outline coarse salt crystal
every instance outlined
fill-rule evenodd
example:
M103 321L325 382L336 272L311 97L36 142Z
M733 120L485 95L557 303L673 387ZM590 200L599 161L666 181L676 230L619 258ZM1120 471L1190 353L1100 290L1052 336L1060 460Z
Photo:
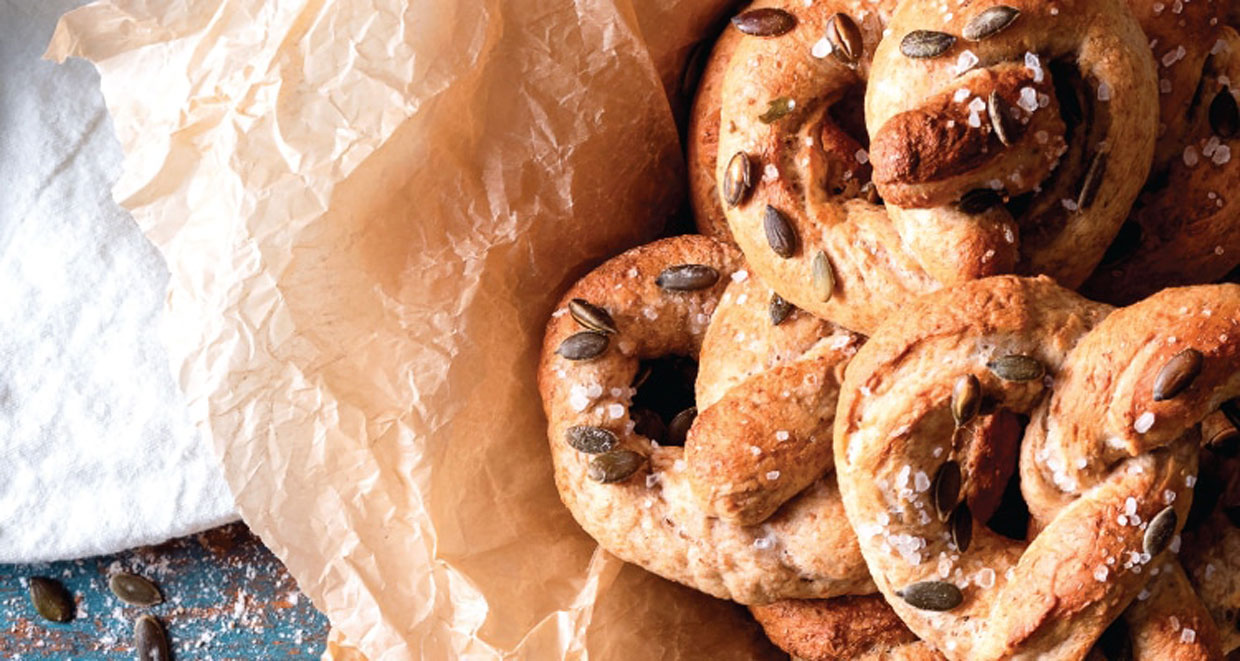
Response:
M686 467L686 463L684 459L678 459L673 462L673 470L678 472L683 471Z
M954 69L955 75L960 75L970 70L979 62L979 58L970 50L966 50L961 53L956 62Z
M608 405L607 410L611 419L620 419L624 414L624 406L618 403L613 403Z
M732 272L731 279L734 282L743 282L747 280L749 276L748 271L743 269Z
M1182 156L1183 161L1187 167L1193 167L1197 165L1199 161L1199 158L1197 150L1194 146L1190 145L1185 147Z
M1094 577L1097 581L1102 582L1106 581L1109 575L1109 568L1105 565L1099 565L1095 570L1093 574Z
M987 103L980 98L974 98L967 106L971 111L980 112L987 109Z
M762 453L761 448L755 445L751 445L749 449L750 449L750 453L754 456L758 456Z
M763 174L763 181L768 182L773 181L778 178L779 174L778 168L773 163L768 163L764 165Z
M1126 498L1125 502L1124 507L1125 514L1130 515L1135 514L1137 507L1137 503L1135 498L1130 496Z
M869 162L869 158L868 153L865 149L858 149L854 155L855 160L859 163L864 165Z
M1178 553L1180 550L1182 541L1180 535L1176 534L1172 539L1168 547L1169 550L1173 553Z
M1038 106L1037 93L1035 89L1031 87L1025 87L1020 90L1020 97L1018 101L1019 106L1029 112L1033 112L1037 110Z
M1135 421L1133 427L1136 432L1141 434L1145 433L1151 429L1155 421L1155 417L1152 412L1146 411L1139 416Z
M975 579L975 584L982 588L989 588L994 586L996 575L994 570L990 568L982 568L978 573Z
M832 44L827 37L823 37L814 44L811 50L811 55L816 58L821 59L825 58L831 54L833 50Z
M1097 93L1098 100L1105 102L1111 100L1112 92L1110 85L1106 81L1101 81L1098 86Z
M1044 74L1039 58L1035 53L1030 52L1026 52L1024 56L1024 61L1025 67L1032 71L1033 75L1033 82L1038 83L1043 82Z
M967 99L971 95L971 91L967 88L960 88L954 93L953 98L953 102L960 103Z
M914 487L917 492L924 492L928 490L931 483L926 473L918 470L914 477Z
M759 537L754 540L753 545L757 550L766 550L771 549L774 545L774 540L770 537Z
M787 441L790 436L789 432L785 430L778 430L775 434L776 439L779 441Z
M1194 487L1197 481L1196 475L1188 475L1185 479L1185 485L1190 488Z
M780 475L780 471L776 470L773 470L766 473L766 477L768 481L774 481L779 479Z
M1219 145L1212 156L1212 162L1217 165L1222 165L1228 163L1231 156L1230 147L1227 145Z
M1180 638L1180 642L1187 644L1190 644L1194 642L1196 638L1196 634L1195 630L1188 628L1184 628L1181 632Z

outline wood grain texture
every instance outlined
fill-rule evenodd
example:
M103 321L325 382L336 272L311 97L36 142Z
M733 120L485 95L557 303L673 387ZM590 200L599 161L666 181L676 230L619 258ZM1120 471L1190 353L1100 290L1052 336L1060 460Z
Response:
M154 614L165 625L171 640L174 658L203 660L317 658L324 648L329 623L299 590L282 565L243 524L233 524L194 536L112 555L80 560L30 565L0 565L0 658L33 661L47 659L106 659L133 658L133 622L144 612ZM48 576L61 582L77 601L75 619L63 625L39 618L29 600L26 579L31 576ZM153 580L163 594L165 602L148 609L125 605L107 587L108 576L122 570Z

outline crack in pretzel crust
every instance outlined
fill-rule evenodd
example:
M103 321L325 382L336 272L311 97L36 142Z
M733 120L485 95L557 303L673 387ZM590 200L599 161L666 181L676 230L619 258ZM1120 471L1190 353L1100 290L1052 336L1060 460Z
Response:
M1200 439L1195 426L1224 402L1240 394L1240 285L1211 285L1168 290L1119 311L1082 298L1044 278L1003 276L967 283L923 298L872 337L849 365L836 420L836 465L846 510L877 586L912 630L952 659L1079 658L1146 585L1152 567L1164 567L1166 545L1145 550L1145 530L1159 514L1176 532L1187 516ZM986 396L1003 408L1031 416L1021 448L1021 485L1039 534L1027 542L1007 539L977 525L966 552L957 551L945 526L933 517L920 517L930 496L908 484L909 472L931 474L952 455L951 383L967 373L977 377ZM1184 390L1163 401L1153 401L1153 381L1172 356L1190 346L1205 356L1200 371ZM943 581L959 588L961 603L943 612L918 609L896 592L923 580ZM1003 356L1029 356L1045 367L1046 377L1012 381L990 365ZM1179 599L1194 598L1171 582L1167 588ZM1204 621L1199 647L1212 644ZM1192 658L1217 658L1217 647ZM1174 565L1162 571L1175 579Z

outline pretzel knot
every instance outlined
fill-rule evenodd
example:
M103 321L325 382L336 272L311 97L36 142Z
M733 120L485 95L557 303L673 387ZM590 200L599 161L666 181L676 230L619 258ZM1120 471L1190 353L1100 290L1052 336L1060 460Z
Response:
M1191 589L1175 590L1180 570L1162 554L1178 546L1178 532L1187 515L1201 439L1197 424L1240 393L1240 285L1210 285L1166 290L1138 304L1117 310L1082 298L1047 280L1003 276L967 283L924 297L870 338L848 367L836 418L836 468L848 518L858 532L862 552L879 589L913 631L951 658L1082 658L1109 623L1142 591L1156 568L1158 586L1195 602ZM1030 541L1010 539L974 523L973 513L959 503L958 489L979 477L959 469L956 446L977 412L1004 409L1029 418L1020 449L1021 488L1032 517ZM1197 602L1195 609L1206 632L1209 619ZM1206 635L1192 644L1218 645Z
M795 20L789 30L769 38L740 39L726 32L714 56L727 61L723 75L708 69L694 124L709 131L712 104L720 103L717 148L711 134L690 144L694 164L716 148L714 178L731 233L754 270L798 307L866 333L902 302L943 285L1003 273L1047 274L1068 286L1079 286L1097 265L1122 224L1149 171L1158 127L1158 87L1150 48L1132 12L1120 0L1045 3L1032 0L1001 5L954 7L930 3L901 3L887 22L891 4L838 0L804 5L798 2L758 2L755 7L777 6ZM699 212L710 213L710 200L701 201L704 176L696 173L693 182ZM863 127L857 100L865 96Z
M860 338L795 310L772 328L769 289L748 281L736 250L705 236L680 236L639 247L610 260L580 280L568 292L547 328L539 374L559 495L581 525L608 552L662 576L719 597L746 603L874 592L853 534L844 521L838 490L828 471L833 460L831 432L843 367ZM640 388L633 385L644 362L672 356L696 359L701 358L696 398L700 411L682 442L671 432L660 438L633 419L629 409Z

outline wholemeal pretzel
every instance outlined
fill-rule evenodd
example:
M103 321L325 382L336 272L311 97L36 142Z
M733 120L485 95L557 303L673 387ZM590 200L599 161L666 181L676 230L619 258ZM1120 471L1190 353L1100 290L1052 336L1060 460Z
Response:
M1240 445L1240 432L1227 421L1212 417L1203 424L1203 437L1212 443L1203 453L1199 477L1189 518L1185 525L1183 547L1180 557L1191 583L1214 620L1224 652L1229 653L1240 648L1240 461L1235 457Z
M1147 41L1127 5L1119 0L1062 2L1027 1L989 5L945 5L911 2L900 4L889 26L893 34L876 50L866 102L874 177L891 219L925 268L944 285L1000 272L1044 273L1073 288L1089 275L1123 222L1149 170L1157 127L1157 86Z
M967 283L923 298L873 336L849 365L836 420L836 467L848 517L858 532L862 551L878 587L912 631L951 658L1082 658L1111 621L1145 588L1152 567L1161 567L1188 510L1201 436L1195 426L1211 411L1240 394L1240 285L1217 285L1168 290L1120 311L1084 299L1046 280L1003 276ZM1030 542L1007 539L977 525L943 475L961 475L965 485L975 477L957 469L953 446L975 411L995 407L1031 416L1021 448L1021 488L1039 532ZM1183 644L1201 648L1212 642L1194 636ZM1177 599L1185 599L1172 580L1164 579ZM934 474L930 484L909 477ZM1175 579L1174 563L1163 573Z
M704 236L681 236L639 247L604 263L571 288L547 327L539 376L557 485L562 499L582 527L604 548L622 559L715 596L749 604L788 598L814 598L874 591L850 529L845 525L836 485L794 465L800 462L831 463L830 434L839 374L836 367L852 354L856 337L843 333L820 338L807 352L808 363L798 354L781 356L768 370L793 375L772 392L770 383L742 381L720 397L721 388L706 388L698 401L708 401L690 429L686 448L659 444L639 433L628 412L640 361L671 355L697 357L710 321L729 281L745 279L736 250ZM768 485L777 492L784 481L802 484L785 505L757 525L741 525L735 519L766 515L770 500L745 498L752 484ZM742 488L715 490L705 502L733 519L726 520L701 505L694 486L699 467ZM728 455L706 446L733 443L737 437L745 440L743 450ZM802 314L789 325L823 323ZM729 467L711 466L714 455L736 463ZM715 426L730 433L712 437L701 429ZM736 403L732 391L740 389L751 403ZM720 358L735 359L743 353L733 350Z
M1045 272L1075 286L1093 269L1124 218L1149 166L1157 124L1156 110L1140 100L1157 96L1150 49L1128 9L1115 1L1067 3L1016 5L1005 24L982 20L983 9L940 10L940 5L903 3L887 29L894 35L932 27L937 31L908 47L896 36L879 41L887 6L860 2L754 3L757 9L778 9L792 17L788 31L742 39L727 33L703 79L707 82L696 108L697 125L708 127L716 88L722 105L715 174L733 235L754 269L796 305L865 333L906 300L949 282L1011 271ZM865 87L867 123L875 140L866 153L866 134L845 116ZM692 136L691 164L702 160L714 141ZM974 37L979 19L991 30L974 42L962 38L967 26ZM722 87L711 77L721 58L729 56ZM699 217L708 217L709 202L694 194ZM991 120L991 105L1007 114L1004 121ZM1107 169L1109 158L1132 166ZM1039 55L1021 45L1039 41ZM1084 75L1061 62L1080 62ZM877 191L867 183L872 163ZM1134 110L1111 113L1114 103Z
M1161 133L1152 178L1099 267L1080 290L1089 297L1119 304L1130 303L1167 286L1216 281L1240 263L1240 198L1233 189L1240 178L1240 158L1232 159L1232 149L1240 149L1240 111L1236 108L1240 86L1240 38L1234 28L1221 24L1228 3L1182 2L1179 13L1171 13L1176 5L1148 0L1133 0L1133 5L1151 41L1160 70Z
M760 0L736 20L764 11L786 16L787 31L752 29L717 48L704 78L710 83L713 69L722 67L717 155L714 176L732 234L753 270L797 307L865 333L904 300L938 286L907 251L870 184L866 134L859 113L874 46L880 41L890 3L861 0L830 0L807 5L799 0ZM696 114L709 117L698 124L709 125L715 97L707 89L699 98ZM693 155L708 152L709 143L691 135ZM735 25L725 32L741 32Z

